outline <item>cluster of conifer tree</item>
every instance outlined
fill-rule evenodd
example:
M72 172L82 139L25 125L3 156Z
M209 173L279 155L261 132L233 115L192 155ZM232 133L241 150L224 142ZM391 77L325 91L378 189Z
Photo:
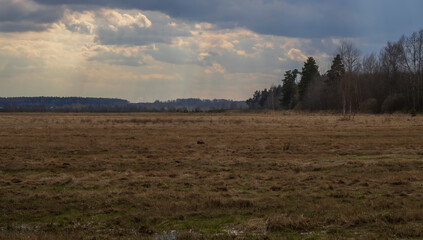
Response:
M248 99L247 103L250 109L292 109L315 110L331 110L349 114L360 112L378 113L382 112L409 111L423 111L423 29L408 36L403 36L396 42L388 42L384 48L377 54L373 53L361 57L359 50L351 42L345 41L338 47L337 52L333 59L330 70L321 74L313 57L309 57L302 68L301 72L297 69L286 71L282 80L282 85L276 86L255 92L252 98Z

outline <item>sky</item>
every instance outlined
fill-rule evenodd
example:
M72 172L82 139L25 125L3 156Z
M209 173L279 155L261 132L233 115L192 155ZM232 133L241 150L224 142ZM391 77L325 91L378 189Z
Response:
M306 58L311 56L315 58L321 72L327 71L339 43L344 40L352 41L363 55L372 52L378 52L389 41L397 41L403 34L408 35L423 28L423 1L418 0L209 0L0 0L0 97L27 96L70 96L122 98L134 102L143 102L181 98L221 99L246 100L257 90L280 84L284 71L296 68L301 69Z

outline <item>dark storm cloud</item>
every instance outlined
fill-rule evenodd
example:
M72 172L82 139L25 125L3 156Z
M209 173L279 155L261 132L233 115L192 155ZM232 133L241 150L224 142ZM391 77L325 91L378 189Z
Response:
M221 27L244 27L258 33L294 37L312 38L337 37L358 37L373 34L382 34L386 35L392 32L398 33L401 29L406 32L421 28L423 1L419 0L406 0L402 1L390 0L323 0L319 1L301 0L172 0L109 0L105 1L95 0L35 0L40 3L50 5L67 4L130 9L151 10L163 12L172 17L197 22L208 22L216 24Z
M49 27L45 24L42 24L30 22L0 22L0 32L25 32L29 31L40 32L45 30Z
M61 6L50 6L40 5L34 2L28 1L20 1L4 0L0 0L0 32L13 32L36 31L42 31L48 28L49 24L57 21L62 18L64 8Z

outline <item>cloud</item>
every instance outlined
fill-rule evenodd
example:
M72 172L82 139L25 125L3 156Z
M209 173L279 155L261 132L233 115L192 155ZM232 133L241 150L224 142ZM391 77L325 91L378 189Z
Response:
M104 45L130 45L141 46L156 43L165 43L170 44L175 37L186 36L190 36L189 27L181 23L175 28L176 23L170 20L169 17L161 13L155 12L148 12L144 15L138 11L116 10L107 9L99 11L96 15L97 20L97 25L95 41Z
M171 75L157 74L146 74L148 75L144 75L140 76L141 79L146 80L155 79L166 80L171 81L169 80L174 80L175 78L175 77Z
M307 58L308 57L304 55L300 49L297 49L293 48L288 51L287 55L289 58L290 59L296 61L305 61Z
M76 33L93 35L96 44L105 45L140 46L163 43L167 44L171 44L176 37L191 36L190 30L193 26L172 19L167 15L157 12L141 12L138 10L133 10L111 9L102 8L89 11L72 11L68 9L65 11L64 16L60 21L69 31Z
M96 26L95 19L95 14L92 12L87 11L81 12L75 12L77 11L71 12L70 10L66 10L63 18L61 21L66 27L66 28L72 32L75 32L83 34L93 34L95 30Z
M100 12L101 15L107 22L112 29L116 29L118 27L130 27L136 26L139 28L147 28L151 27L152 23L151 22L146 16L139 12L132 15L133 14L127 13L121 13L118 11L110 9L102 9Z
M169 44L156 44L155 48L146 50L145 53L151 55L154 59L158 61L163 62L174 64L199 64L200 62L198 56L196 52L196 46L192 45L184 45L180 46Z
M354 1L344 0L322 0L318 1L300 0L234 0L230 1L222 0L145 0L141 1L127 0L110 0L106 1L96 0L1 0L0 19L0 31L41 31L48 28L50 24L60 19L65 8L81 11L86 10L103 9L101 8L160 12L177 20L191 24L210 24L221 29L245 28L257 33L261 34L299 38L360 37L373 36L372 41L379 41L382 36L384 40L394 38L404 33L408 33L420 29L423 16L420 12L423 7L423 0L406 0L402 1L390 0L358 0ZM117 16L122 23L136 19L138 16L123 15ZM124 30L118 33L129 35ZM174 25L175 21L168 24Z
M57 22L63 15L64 8L60 6L56 6L42 5L30 0L0 0L0 32L15 32L38 31L43 31L49 28L51 24Z
M230 1L222 0L164 0L160 1L152 0L135 1L131 0L111 0L107 1L93 0L76 0L72 1L62 0L35 0L39 3L47 5L55 5L68 4L113 8L146 10L162 12L174 18L197 23L202 22L212 23L222 28L231 28L242 27L260 34L307 38L349 37L358 37L370 34L388 34L393 31L398 35L404 31L404 25L409 30L415 30L421 27L420 23L423 21L423 15L419 13L423 7L423 2L419 0L406 0L402 1L390 0L358 0L354 1L344 0L322 0L318 1L300 0L234 0Z
M96 61L114 65L135 66L141 66L146 64L144 60L144 55L137 51L132 53L133 52L127 53L130 51L102 51L97 54L87 59L89 61Z
M0 25L0 32L27 32L29 31L40 32L44 31L50 27L50 25L48 24L35 23L31 22L23 21L19 21L21 22L1 22Z
M226 69L219 64L220 63L215 62L213 63L212 63L211 67L205 69L205 73L208 74L217 73L224 74L226 71Z

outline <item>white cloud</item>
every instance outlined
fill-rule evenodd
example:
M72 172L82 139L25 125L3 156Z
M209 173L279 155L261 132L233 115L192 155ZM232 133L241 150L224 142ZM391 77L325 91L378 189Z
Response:
M190 36L189 26L181 22L174 21L164 14L156 12L148 12L144 13L134 10L123 10L101 9L96 15L96 22L97 26L95 40L98 44L109 45L142 46L161 43L171 44L175 38L183 36Z
M100 11L100 15L106 19L109 26L111 25L116 27L117 26L128 26L130 27L137 26L140 28L147 28L151 27L152 23L151 22L146 16L139 12L132 14L128 12L120 13L119 11L111 9L103 9L101 10Z
M243 50L236 50L236 54L243 56L247 56L246 52Z
M74 11L72 12L68 10L66 10L64 16L61 21L66 27L69 31L76 32L84 34L93 34L95 30L95 14L92 12L87 11L81 12Z
M224 74L226 71L226 69L219 64L220 63L214 62L211 66L205 69L205 73L208 74L217 73Z
M304 55L300 49L293 48L289 50L287 54L288 58L294 61L305 61L307 58L308 57Z

